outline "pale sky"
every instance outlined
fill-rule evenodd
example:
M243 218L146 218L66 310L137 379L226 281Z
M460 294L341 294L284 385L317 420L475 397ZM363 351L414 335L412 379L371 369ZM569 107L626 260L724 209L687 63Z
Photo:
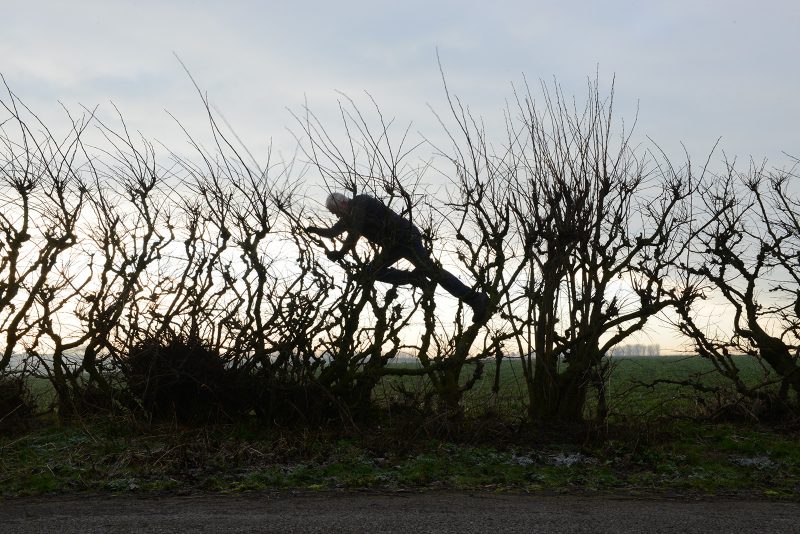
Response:
M307 96L313 109L323 115L336 107L337 90L359 99L367 90L388 114L432 137L437 127L427 105L444 112L444 96L436 59L437 48L452 90L490 123L500 119L504 100L511 95L511 82L557 78L567 94L584 95L586 79L599 69L601 82L616 76L616 105L629 120L639 104L638 134L651 136L672 155L684 143L696 158L705 155L720 136L721 146L730 156L768 158L779 165L783 153L800 154L800 64L800 3L793 1L516 1L339 1L335 2L177 1L71 1L4 0L0 43L0 70L14 91L46 120L59 120L58 100L71 109L114 102L134 127L165 142L182 138L164 111L169 110L189 126L202 128L203 114L194 90L172 53L180 55L203 88L249 146L258 147L271 137L280 148L291 143L284 129L293 123L285 108L298 110Z
M795 0L729 1L674 0L670 1L350 1L322 2L222 1L0 0L3 15L0 34L0 71L13 91L49 125L64 124L58 101L71 110L100 105L103 115L111 113L109 102L116 104L132 128L173 148L185 139L165 110L175 114L191 132L205 132L205 119L199 98L173 53L180 56L208 96L258 158L271 138L278 150L291 151L293 120L286 108L300 112L305 98L322 118L335 116L339 90L365 104L365 90L379 103L385 114L433 139L441 132L428 106L445 113L445 98L437 61L437 49L450 87L490 127L498 123L514 82L558 79L567 95L585 95L586 80L597 72L604 88L616 77L616 108L629 121L638 107L638 139L652 138L671 155L681 154L683 142L694 159L704 159L718 138L728 157L767 159L776 167L789 164L784 152L800 157L800 3Z

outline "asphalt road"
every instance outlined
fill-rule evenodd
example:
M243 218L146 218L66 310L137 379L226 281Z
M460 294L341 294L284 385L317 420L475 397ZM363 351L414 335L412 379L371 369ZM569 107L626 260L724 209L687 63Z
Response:
M379 494L347 493L215 495L143 497L129 496L81 496L11 499L0 502L0 532L6 534L51 532L66 533L190 532L194 533L252 532L310 533L315 532L359 532L460 533L569 532L726 533L755 532L800 533L800 504L757 500L707 499L700 500L611 498L607 497L541 496L447 492Z

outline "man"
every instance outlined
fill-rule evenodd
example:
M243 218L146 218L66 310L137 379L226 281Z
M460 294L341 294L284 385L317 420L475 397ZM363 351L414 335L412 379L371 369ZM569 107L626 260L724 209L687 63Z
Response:
M307 227L305 231L331 239L347 231L347 236L340 250L327 252L328 258L335 261L344 257L355 245L359 237L363 236L373 243L381 247L381 252L367 267L379 281L395 285L409 284L424 288L429 279L472 307L474 322L486 321L488 297L485 293L473 291L450 272L436 265L423 245L420 231L409 221L388 208L379 200L367 195L358 195L351 199L339 193L332 193L326 200L326 208L340 219L330 228ZM400 270L390 266L404 257L414 265L414 271Z

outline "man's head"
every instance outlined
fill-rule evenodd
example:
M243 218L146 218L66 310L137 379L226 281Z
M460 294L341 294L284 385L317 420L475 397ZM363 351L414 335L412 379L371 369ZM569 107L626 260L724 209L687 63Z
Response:
M349 209L350 199L344 195L339 193L331 193L326 200L326 208L331 212L340 217L348 213Z

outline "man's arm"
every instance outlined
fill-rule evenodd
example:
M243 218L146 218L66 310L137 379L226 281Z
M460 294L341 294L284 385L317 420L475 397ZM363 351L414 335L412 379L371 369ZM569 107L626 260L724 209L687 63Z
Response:
M359 237L360 237L358 233L352 231L348 233L347 237L344 241L341 249L337 251L335 250L326 252L326 255L330 260L335 261L342 259L355 245Z
M341 218L335 225L330 228L321 228L313 226L309 226L305 228L306 232L316 234L328 238L332 238L338 236L348 229L348 224ZM335 261L341 259L354 247L361 234L351 230L344 241L341 249L337 251L329 251L325 254L328 258Z
M328 238L332 238L337 236L341 234L347 230L347 224L343 219L339 219L332 227L328 228L322 228L313 226L309 226L305 228L306 232L316 234Z
M333 259L339 259L344 257L349 251L353 249L360 236L357 232L350 231L347 236L343 243L342 248L334 253L339 258L330 258ZM331 256L329 253L329 258Z

